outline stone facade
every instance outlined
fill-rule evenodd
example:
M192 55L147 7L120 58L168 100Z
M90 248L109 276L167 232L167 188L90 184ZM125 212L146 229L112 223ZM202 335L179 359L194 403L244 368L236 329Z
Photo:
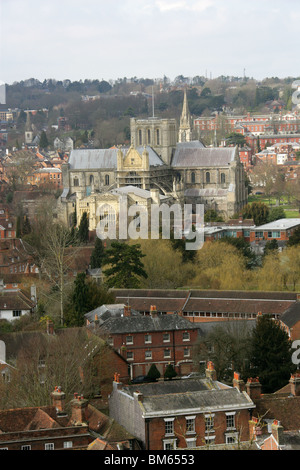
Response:
M175 119L162 119L154 117L146 119L132 118L130 122L131 130L131 144L130 148L90 149L76 149L71 152L68 163L62 165L63 192L59 202L59 216L65 220L69 221L77 201L94 194L110 193L114 189L129 186L135 186L145 190L158 189L161 195L166 195L181 203L197 203L204 204L205 209L213 209L222 214L224 218L229 218L234 214L240 211L247 202L247 193L244 170L239 158L238 150L234 148L207 148L199 141L192 141L191 121L185 92L182 114L178 131Z

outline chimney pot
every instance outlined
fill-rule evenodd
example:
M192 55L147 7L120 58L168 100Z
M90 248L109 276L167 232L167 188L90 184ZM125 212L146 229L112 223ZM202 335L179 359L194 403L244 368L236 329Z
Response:
M206 377L211 379L212 380L217 380L217 377L213 362L212 361L208 361L207 364L206 373Z
M289 380L290 386L291 394L295 396L300 396L300 374L299 372L295 372L297 373L291 375L290 382Z
M157 317L157 309L155 305L151 305L150 308L150 312L151 316L155 317L156 315Z
M245 390L245 384L243 380L241 379L240 374L239 372L234 372L233 385L236 388L241 392Z

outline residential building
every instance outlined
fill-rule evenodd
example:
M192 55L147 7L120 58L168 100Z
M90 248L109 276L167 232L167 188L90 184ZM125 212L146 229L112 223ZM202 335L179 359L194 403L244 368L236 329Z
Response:
M150 290L138 289L112 289L116 303L130 303L131 308L146 316L150 314L151 305L155 305L158 313L164 316L175 313L182 316L194 323L212 322L234 320L255 320L259 312L272 316L275 319L279 319L289 307L295 304L299 299L299 295L295 292L271 292L249 291L228 291L206 290L182 290L154 289Z
M189 373L193 370L193 349L198 337L198 329L189 321L176 314L170 315L158 315L156 308L153 304L150 308L150 315L146 316L140 315L132 315L130 306L126 306L123 317L113 317L109 318L102 323L99 328L102 335L105 335L110 346L123 355L130 366L130 375L131 379L141 375L147 375L152 364L155 364L162 377L168 365L172 364L177 374L181 375Z
M280 323L287 333L289 337L292 341L300 339L300 295L299 300L286 309L286 310L280 317Z
M255 379L251 382L247 383L247 392L255 404L255 409L250 421L250 434L257 449L264 450L300 450L300 436L299 432L300 426L299 406L300 396L300 379L299 372L291 375L290 381L286 386L272 394L262 394L259 379Z
M134 437L123 428L94 407L89 401L79 394L74 393L74 397L70 402L70 413L66 411L66 396L60 387L55 387L51 394L52 405L46 406L41 406L4 410L0 410L0 450L92 450L88 447L97 439L105 439L109 450L111 446L115 450L140 450L139 445Z
M6 290L2 290L0 297L0 319L9 321L10 322L16 319L18 319L22 316L31 314L36 304L36 300L29 297L23 292L20 290L12 291Z
M185 379L162 381L156 383L133 385L124 385L116 378L113 385L113 391L109 400L109 410L110 416L123 426L139 440L145 450L203 449L207 448L212 449L241 448L246 445L250 446L249 429L248 423L255 405L246 392L239 390L236 386L231 387L217 381L213 364L208 362L205 379Z

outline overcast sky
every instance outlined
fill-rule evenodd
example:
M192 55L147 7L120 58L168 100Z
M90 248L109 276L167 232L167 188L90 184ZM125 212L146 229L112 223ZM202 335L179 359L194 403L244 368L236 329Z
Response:
M47 78L78 80L83 79L116 79L122 77L154 78L166 76L173 79L178 75L190 76L205 75L216 77L222 75L242 76L245 68L246 75L253 78L300 76L299 51L300 0L50 0L0 0L1 35L0 50L0 82L11 83L33 77L42 81Z

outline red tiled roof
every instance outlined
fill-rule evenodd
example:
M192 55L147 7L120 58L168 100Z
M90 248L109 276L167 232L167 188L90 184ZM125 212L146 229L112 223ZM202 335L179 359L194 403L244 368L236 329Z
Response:
M21 408L14 409L8 410L0 410L0 432L5 433L23 431L31 429L35 430L56 427L61 427L55 421L56 414L56 410L54 406L44 406L46 407L35 408L37 407Z

